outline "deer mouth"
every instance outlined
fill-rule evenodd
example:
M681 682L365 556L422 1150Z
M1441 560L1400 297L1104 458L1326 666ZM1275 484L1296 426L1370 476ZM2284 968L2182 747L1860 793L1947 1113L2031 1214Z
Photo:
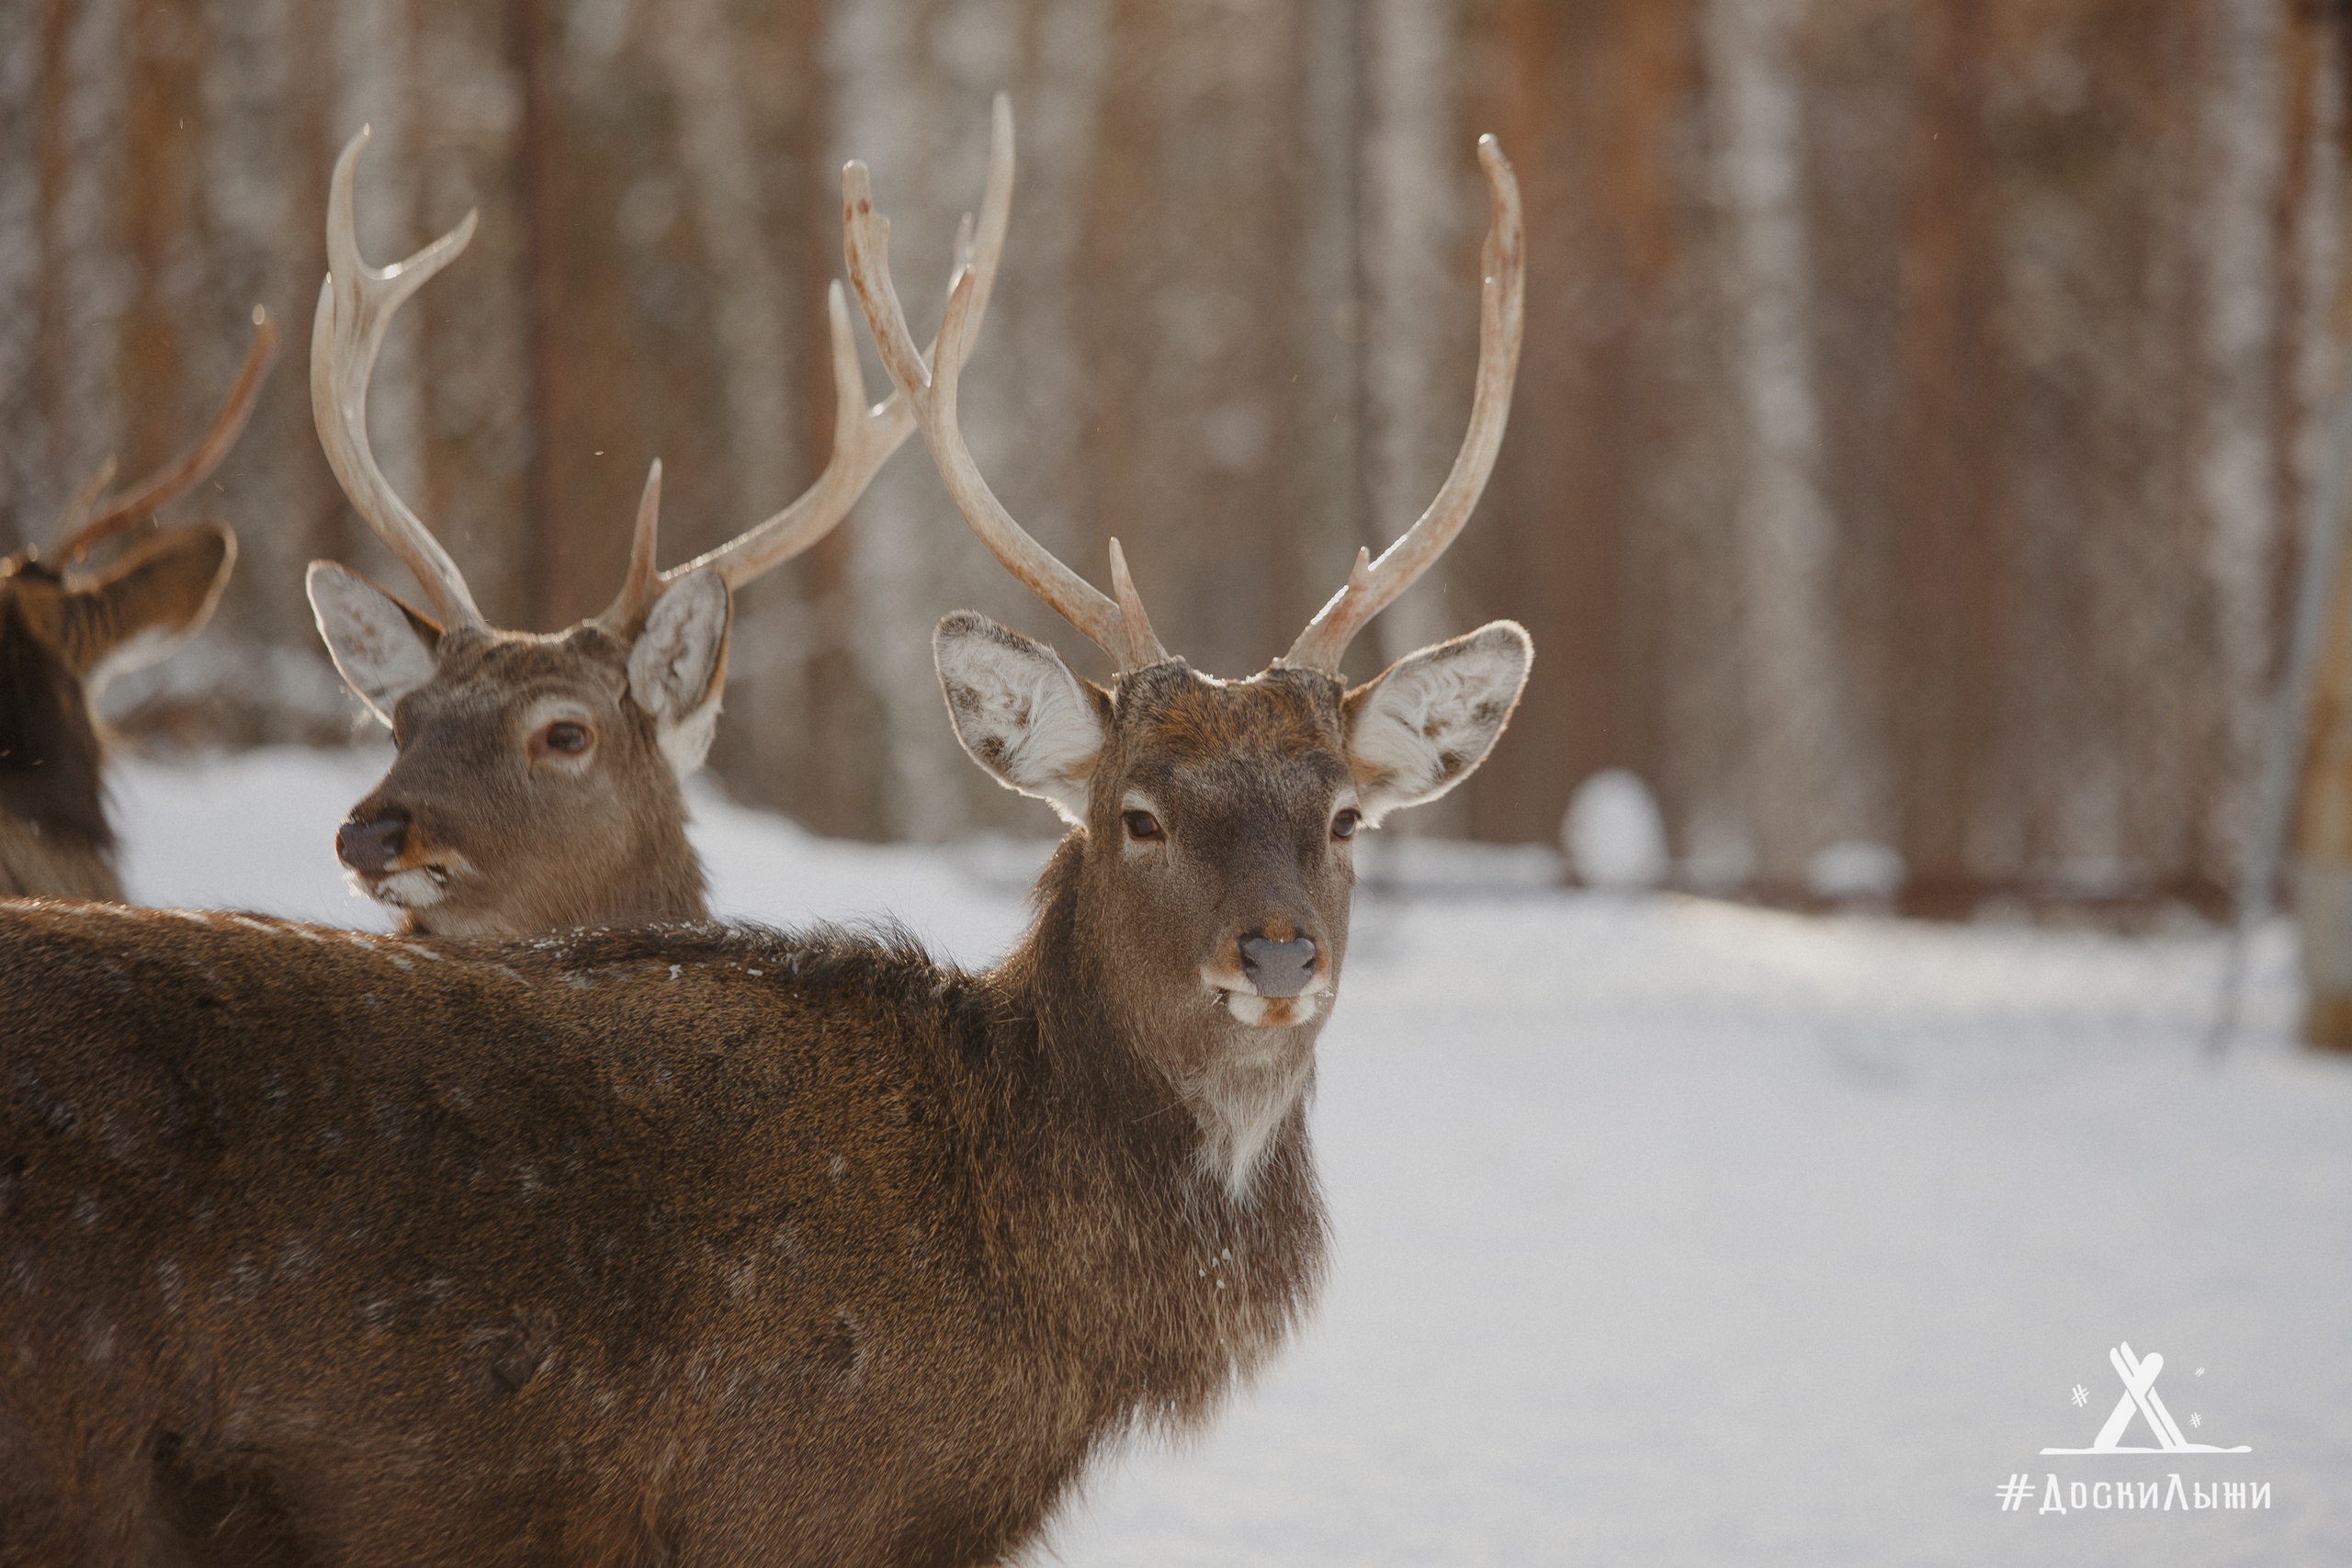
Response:
M452 852L445 858L373 874L347 868L346 878L358 892L378 902L397 908L414 910L430 909L447 898L452 878L471 874L475 868L461 855Z
M1212 992L1213 1005L1244 1027L1261 1029L1293 1027L1312 1021L1330 990L1328 979L1320 976L1296 996L1284 998L1262 996L1245 979L1216 973L1204 965L1202 977Z

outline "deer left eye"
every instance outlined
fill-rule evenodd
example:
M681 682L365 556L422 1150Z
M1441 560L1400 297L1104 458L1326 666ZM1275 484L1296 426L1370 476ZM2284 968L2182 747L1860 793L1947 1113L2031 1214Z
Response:
M1146 842L1165 840L1165 832L1156 817L1148 811L1130 810L1122 814L1123 822L1129 836L1134 841Z
M560 721L548 727L541 733L537 750L565 756L576 756L585 752L593 742L593 733L587 726L569 721Z
M1335 815L1330 827L1331 836L1337 840L1346 840L1353 837L1362 820L1362 813L1354 807L1344 808Z

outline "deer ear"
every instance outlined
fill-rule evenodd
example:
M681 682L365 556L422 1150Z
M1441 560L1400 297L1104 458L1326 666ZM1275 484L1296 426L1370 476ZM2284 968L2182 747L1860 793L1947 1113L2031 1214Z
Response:
M656 720L658 742L681 781L701 766L712 741L722 696L731 626L731 593L716 572L700 570L673 583L654 604L628 653L628 671L630 695Z
M91 688L101 687L112 676L155 662L169 654L204 627L229 580L236 555L236 537L222 525L200 524L164 533L92 581L72 583L68 600L68 658Z
M400 699L434 678L440 626L361 577L334 563L312 561L306 575L306 591L320 633L337 669L354 694L389 728Z
M934 633L935 661L956 738L976 762L1011 789L1046 799L1073 826L1084 825L1091 771L1106 738L1095 696L1051 649L973 612L963 611L943 617Z
M1386 811L1431 800L1446 793L1478 766L1506 727L1524 686L1532 657L1532 640L1521 626L1505 620L1413 653L1344 698L1350 758L1366 821L1376 824Z

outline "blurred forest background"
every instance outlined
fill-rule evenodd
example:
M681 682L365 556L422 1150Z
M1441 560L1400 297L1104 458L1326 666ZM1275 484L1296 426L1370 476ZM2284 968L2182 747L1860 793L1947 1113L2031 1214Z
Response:
M1466 421L1485 204L1473 139L1498 132L1529 197L1530 321L1510 436L1482 512L1442 567L1361 639L1358 669L1498 615L1528 623L1541 650L1526 708L1488 767L1416 829L1505 841L1551 840L1580 781L1623 766L1656 792L1679 885L1797 900L1871 890L1935 914L2018 898L2223 900L2239 852L2342 341L2346 52L2338 6L2297 0L0 0L0 546L40 536L107 453L134 473L189 438L234 374L255 301L280 317L288 345L252 430L193 512L234 524L244 550L222 615L198 646L117 691L130 728L209 742L345 739L355 718L311 627L300 570L323 556L407 586L343 501L313 437L305 378L331 160L362 121L377 130L358 182L362 249L380 265L481 209L481 234L395 324L371 397L376 451L503 626L550 630L601 607L617 586L646 463L665 461L665 562L686 558L784 505L822 465L831 414L821 294L840 266L839 164L869 161L918 333L936 321L953 225L981 187L989 95L1013 94L1022 164L1002 278L962 400L974 451L1017 516L1098 583L1115 531L1168 645L1220 674L1259 670L1340 582L1357 545L1389 541L1433 494ZM1091 649L1014 588L964 529L915 441L822 547L743 592L716 765L731 789L831 834L927 840L1044 820L956 755L928 663L931 622L970 604L1052 640L1092 673Z

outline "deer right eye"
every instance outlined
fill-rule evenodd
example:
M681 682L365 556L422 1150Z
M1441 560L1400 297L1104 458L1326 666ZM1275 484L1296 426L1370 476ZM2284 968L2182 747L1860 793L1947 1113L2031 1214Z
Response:
M1166 834L1157 818L1149 812L1139 810L1130 810L1123 813L1123 822L1131 840L1141 842L1164 840Z

